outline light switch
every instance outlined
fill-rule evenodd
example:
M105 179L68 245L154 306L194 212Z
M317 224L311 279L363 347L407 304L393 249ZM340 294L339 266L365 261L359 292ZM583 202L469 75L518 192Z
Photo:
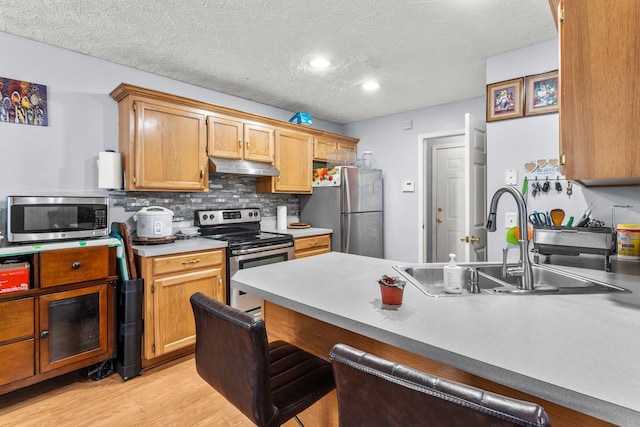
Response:
M507 212L505 215L505 228L509 229L510 228L515 227L517 224L518 214L514 212Z
M402 184L402 191L405 192L414 192L415 190L415 186L413 181L403 181Z

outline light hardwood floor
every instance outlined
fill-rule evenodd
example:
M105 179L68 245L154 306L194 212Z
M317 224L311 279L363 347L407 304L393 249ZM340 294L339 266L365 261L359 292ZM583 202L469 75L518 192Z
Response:
M135 377L125 382L117 373L99 381L88 379L86 369L78 371L4 395L0 395L0 426L53 426L57 427L106 426L253 426L251 422L197 375L193 354L144 372L142 376ZM294 421L288 421L287 427L298 426ZM307 427L312 427L310 423L306 423Z

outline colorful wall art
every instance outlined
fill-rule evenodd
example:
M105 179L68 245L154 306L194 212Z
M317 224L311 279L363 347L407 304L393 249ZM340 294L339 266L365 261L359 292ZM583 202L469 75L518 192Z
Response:
M5 122L41 126L48 126L47 101L47 87L44 85L1 77L0 78L0 122Z

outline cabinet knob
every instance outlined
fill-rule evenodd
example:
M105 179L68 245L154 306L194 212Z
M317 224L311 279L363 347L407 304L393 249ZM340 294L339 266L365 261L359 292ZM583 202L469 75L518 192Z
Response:
M311 247L315 247L319 244L318 243L317 241L312 241L308 242L308 245Z
M80 269L82 265L80 262L77 261L73 263L72 266L73 269L76 270Z
M43 331L41 331L40 336L40 338L48 338L49 334L49 331L47 330Z
M183 265L195 264L200 262L200 260L198 259L192 259L194 260L190 260L182 262Z
M239 146L239 149L242 149L242 141L240 138L238 142Z
M246 150L249 151L250 149L250 143L247 139L246 144Z

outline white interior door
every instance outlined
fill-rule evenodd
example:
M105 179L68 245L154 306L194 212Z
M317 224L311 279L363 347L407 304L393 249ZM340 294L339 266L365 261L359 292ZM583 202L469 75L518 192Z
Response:
M458 261L464 262L485 261L487 256L487 234L484 228L486 217L486 126L483 121L469 114L465 114L465 129L419 135L420 182L424 183L424 189L420 194L421 217L424 221L420 224L419 257L420 262L447 262L449 253L456 253ZM431 146L430 162L425 154L427 146Z
M458 261L466 261L464 243L460 241L460 237L464 235L466 222L465 217L465 180L466 152L464 144L447 144L433 146L433 163L434 201L433 205L435 221L433 224L435 240L434 245L434 262L444 262L449 260L448 253L455 253Z
M466 139L465 143L467 164L465 170L466 174L465 191L466 209L465 242L464 246L465 260L470 262L487 261L487 233L485 226L487 215L486 205L487 201L486 186L487 168L486 123L473 115L465 114L465 131Z

